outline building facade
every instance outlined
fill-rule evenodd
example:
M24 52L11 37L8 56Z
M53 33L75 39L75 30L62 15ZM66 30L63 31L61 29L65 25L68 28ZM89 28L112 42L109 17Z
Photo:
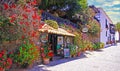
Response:
M104 43L106 47L110 45L114 42L115 38L115 29L114 31L115 26L114 26L112 21L111 20L102 8L97 8L98 10L98 12L95 17L96 17L100 24L101 31L100 34L100 42Z
M104 43L105 44L105 48L106 47L114 43L115 43L115 27L112 21L102 8L97 8L94 6L90 6L90 8L91 8L95 11L96 15L94 16L94 20L95 19L99 22L100 26L100 31L101 29L100 34L100 42Z

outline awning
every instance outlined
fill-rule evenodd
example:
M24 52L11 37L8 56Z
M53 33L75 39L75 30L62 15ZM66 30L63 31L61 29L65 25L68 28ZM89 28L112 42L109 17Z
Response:
M70 36L74 36L76 35L72 34L61 28L55 29L50 26L46 24L45 24L41 27L42 28L38 30L41 32L45 32L53 34L63 35Z

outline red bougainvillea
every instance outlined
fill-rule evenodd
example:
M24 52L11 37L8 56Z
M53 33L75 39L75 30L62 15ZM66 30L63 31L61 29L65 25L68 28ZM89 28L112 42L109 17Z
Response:
M43 12L41 11L43 10L39 10L36 8L37 2L36 0L28 0L30 1L26 0L17 0L19 1L11 0L0 0L0 7L4 8L3 9L1 12L1 14L5 14L6 17L8 17L11 24L17 24L21 27L19 28L22 33L20 34L22 34L21 38L23 39L23 34L24 36L24 38L36 38L36 36L37 32L41 25L40 26L41 22L41 18L39 13Z
M8 57L7 56L6 52L7 51L4 50L0 51L0 71L2 71L5 67L5 69L9 69L11 67L12 63L12 59Z

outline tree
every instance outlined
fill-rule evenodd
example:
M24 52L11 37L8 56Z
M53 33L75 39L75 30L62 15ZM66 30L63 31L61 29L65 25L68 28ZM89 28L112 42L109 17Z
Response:
M71 19L74 14L79 12L80 11L81 11L86 8L87 8L87 0L42 0L40 5L39 8L42 9L46 10L50 10L50 12L58 12L56 13L60 12L63 13L61 12L66 12L65 17L67 17L67 19Z
M120 22L117 22L116 26L115 24L116 29L119 33L119 43L120 41Z

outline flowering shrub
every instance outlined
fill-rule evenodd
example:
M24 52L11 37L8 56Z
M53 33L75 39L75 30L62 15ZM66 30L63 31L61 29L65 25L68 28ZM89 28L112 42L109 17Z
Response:
M0 16L4 16L4 17L9 19L10 24L15 25L16 23L19 27L16 28L21 32L20 37L21 35L21 39L27 39L25 38L30 39L33 41L34 41L34 37L35 38L39 35L37 34L39 27L40 29L41 25L40 27L41 19L40 15L42 11L37 9L36 4L37 6L37 1L35 0L16 0L18 1L14 0L0 0ZM1 23L4 24L6 23ZM11 30L10 32L12 32Z
M53 20L45 20L45 23L56 29L58 29L58 27L59 27L57 22Z
M28 41L25 42L27 43L22 44L19 48L17 52L14 52L16 53L12 56L14 60L14 62L18 62L16 63L20 64L20 66L24 66L25 64L30 65L31 64L40 57L39 50L39 48L33 44Z
M39 35L38 33L38 29L41 28L41 20L40 13L41 15L41 10L38 10L37 5L37 1L35 0L0 0L0 17L4 17L4 18L8 19L9 24L15 26L13 25L17 25L18 26L14 28L16 29L12 29L13 31L9 31L7 30L8 33L12 33L13 34L10 35L14 38L16 37L13 33L15 33L17 32L14 32L14 30L18 29L19 33L20 32L19 36L20 38L17 37L18 40L21 40L23 41L22 44L16 52L10 57L13 57L14 62L19 63L17 64L24 65L26 63L30 64L35 60L38 58L39 54L39 52L37 48L34 43L27 42L25 40L26 40L26 39L34 42L35 41L36 43L36 39L37 39ZM11 37L7 35L9 34L6 35L1 37L0 35L0 39L3 38L1 39L5 38L9 38L7 39L11 38ZM1 21L1 18L0 20L0 26L6 24L5 22ZM5 31L3 27L2 34L0 30L0 33L2 36L4 32ZM6 26L5 29L9 29L11 28ZM24 42L23 44L24 41L25 43L26 42L25 44Z
M9 69L11 67L12 63L12 59L8 57L6 52L7 51L4 50L0 51L0 71L2 71L4 69Z
M51 48L49 44L45 44L42 48L41 46L41 53L43 58L49 58L53 57L53 50L52 52Z

